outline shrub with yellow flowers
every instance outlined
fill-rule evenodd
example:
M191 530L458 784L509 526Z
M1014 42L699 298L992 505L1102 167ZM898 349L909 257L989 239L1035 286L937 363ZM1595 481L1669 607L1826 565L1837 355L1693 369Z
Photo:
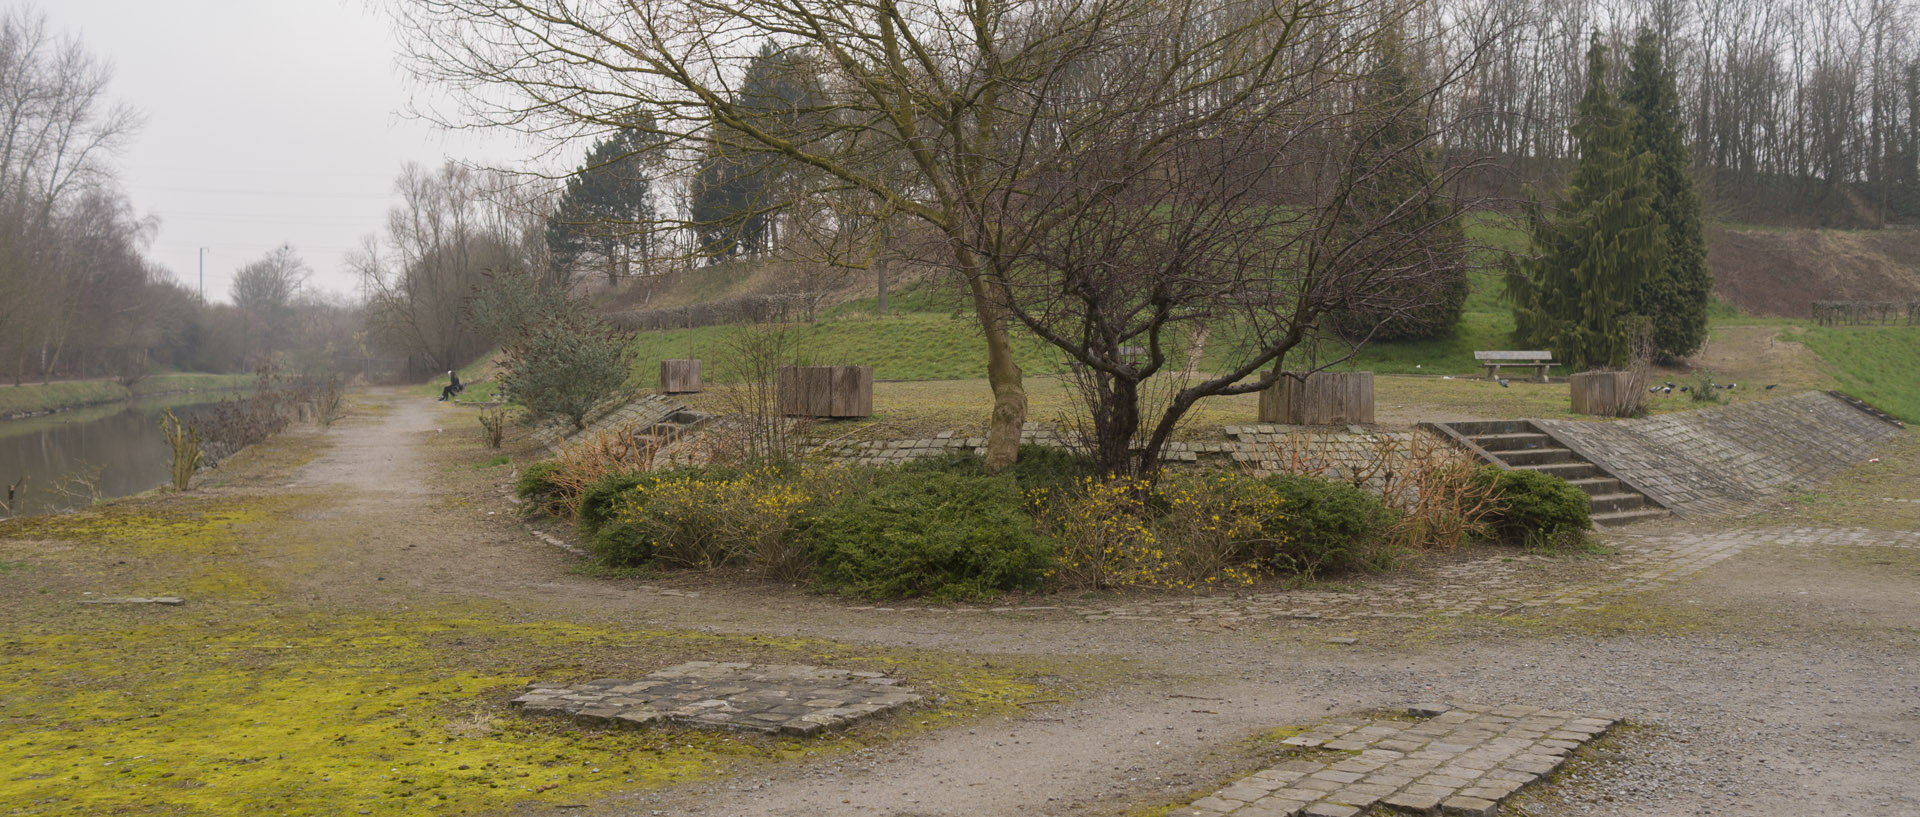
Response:
M1261 482L1235 473L1192 474L1167 473L1153 483L1131 477L1078 479L1063 489L1034 489L1027 498L1040 525L1060 546L1056 566L1048 577L1065 589L1105 589L1129 587L1209 592L1219 587L1243 587L1255 581L1264 559L1280 544L1276 523L1281 519L1281 496Z
M806 550L794 532L794 524L816 507L833 502L846 482L845 469L833 466L799 469L763 466L734 473L691 470L677 474L669 472L632 488L615 500L615 515L637 538L650 543L653 560L667 566L703 569L732 564L747 565L776 580L802 579L810 568Z

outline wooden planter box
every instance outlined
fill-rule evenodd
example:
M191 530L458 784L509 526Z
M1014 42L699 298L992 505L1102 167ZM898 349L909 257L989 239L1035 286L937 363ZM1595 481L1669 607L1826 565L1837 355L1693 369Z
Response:
M777 411L785 416L840 418L858 418L872 415L873 368L865 366L785 366L778 370L776 386Z
M1260 393L1258 418L1260 422L1299 425L1372 424L1376 418L1372 372L1318 372L1301 379L1297 373L1288 373L1268 389Z
M1584 372L1571 375L1569 381L1573 412L1579 414L1613 417L1633 416L1642 405L1644 396L1629 372Z
M664 359L660 365L660 384L662 392L670 394L696 393L702 391L701 372L701 361L697 359Z

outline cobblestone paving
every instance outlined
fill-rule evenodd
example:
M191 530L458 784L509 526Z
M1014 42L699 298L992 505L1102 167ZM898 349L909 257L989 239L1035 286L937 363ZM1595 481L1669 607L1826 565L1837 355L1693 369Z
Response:
M1613 554L1571 564L1568 559L1519 553L1497 555L1367 580L1355 591L1293 590L1249 595L1144 599L1113 606L1075 604L993 608L851 607L856 611L911 612L934 615L1067 613L1089 621L1214 622L1230 626L1243 622L1294 620L1341 621L1471 615L1500 615L1550 608L1598 609L1613 598L1684 580L1757 544L1816 547L1838 546L1920 548L1920 532L1843 528L1773 527L1710 532L1602 533L1603 541L1617 549ZM1541 568L1569 567L1570 577L1539 576Z
M668 723L806 737L923 700L921 695L895 685L895 680L873 672L858 672L803 665L759 665L697 661L665 668L635 680L603 679L575 686L533 684L529 692L510 702L526 714L569 716L593 724L634 727Z
M1593 567L1573 582L1527 581L1522 574L1541 562L1558 561L1546 556L1497 556L1452 564L1429 571L1369 581L1359 592L1291 591L1247 596L1157 600L1119 607L1078 611L1087 620L1143 619L1180 621L1210 619L1230 623L1236 620L1414 618L1430 615L1502 614L1547 607L1597 609L1608 599L1687 579L1753 545L1920 547L1920 532L1787 527L1703 533L1688 532L1638 535L1614 534L1606 539L1618 552L1593 560Z
M1897 427L1824 392L1808 392L1781 398L1614 422L1535 420L1535 424L1584 457L1681 516L1693 518L1723 514L1784 491L1792 485L1817 482L1873 455L1877 446L1901 432Z
M1426 717L1420 721L1338 719L1284 742L1307 752L1304 757L1261 771L1172 813L1178 817L1343 817L1387 811L1421 814L1495 815L1500 801L1557 770L1573 750L1610 729L1619 720L1611 714L1583 714L1519 705L1492 708L1430 704L1409 708L1409 715Z

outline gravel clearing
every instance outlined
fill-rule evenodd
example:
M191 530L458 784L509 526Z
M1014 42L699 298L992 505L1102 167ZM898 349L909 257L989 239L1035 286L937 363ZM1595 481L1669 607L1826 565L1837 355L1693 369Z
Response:
M1920 814L1920 683L1920 549L1888 545L1795 543L1778 535L1784 527L1862 528L1898 543L1920 525L1920 500L1920 485L1847 475L1837 496L1867 493L1875 514L1853 520L1830 503L1783 509L1749 523L1658 523L1607 533L1618 554L1540 558L1483 550L1437 557L1394 576L1318 589L1317 606L1380 610L1381 594L1410 593L1396 616L1086 620L1093 610L1152 605L1156 597L1012 599L1040 610L949 609L902 603L889 610L722 575L684 575L638 581L595 578L576 572L579 558L532 535L503 493L502 471L475 468L492 453L450 438L452 428L472 428L471 410L380 392L325 436L320 457L273 483L330 499L304 523L312 551L273 567L285 596L346 611L445 607L508 612L517 620L595 623L635 628L830 639L847 653L898 647L944 650L989 666L1007 656L1046 656L1077 668L1043 680L1043 696L1023 703L1024 714L925 730L869 748L793 763L750 764L727 778L540 809L512 805L510 814L955 817L1115 816L1186 803L1274 760L1278 729L1431 702L1614 713L1625 720L1546 784L1525 790L1503 806L1505 815L1693 815ZM1514 598L1610 583L1629 556L1688 537L1723 536L1748 524L1756 535L1737 552L1681 579L1594 599L1589 609L1550 605L1443 615L1442 605L1411 602L1414 592L1444 596L1478 560L1503 565ZM1909 474L1917 446L1901 440L1884 456ZM637 666L607 677L636 677L659 667ZM18 615L54 608L21 604Z

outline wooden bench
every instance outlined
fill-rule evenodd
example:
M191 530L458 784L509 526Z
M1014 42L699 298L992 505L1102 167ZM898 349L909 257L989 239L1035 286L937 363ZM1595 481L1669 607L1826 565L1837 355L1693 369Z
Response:
M1502 367L1530 367L1536 370L1534 379L1539 382L1546 382L1548 370L1553 364L1551 351L1476 351L1474 355L1477 362L1487 368L1489 379L1497 379Z

